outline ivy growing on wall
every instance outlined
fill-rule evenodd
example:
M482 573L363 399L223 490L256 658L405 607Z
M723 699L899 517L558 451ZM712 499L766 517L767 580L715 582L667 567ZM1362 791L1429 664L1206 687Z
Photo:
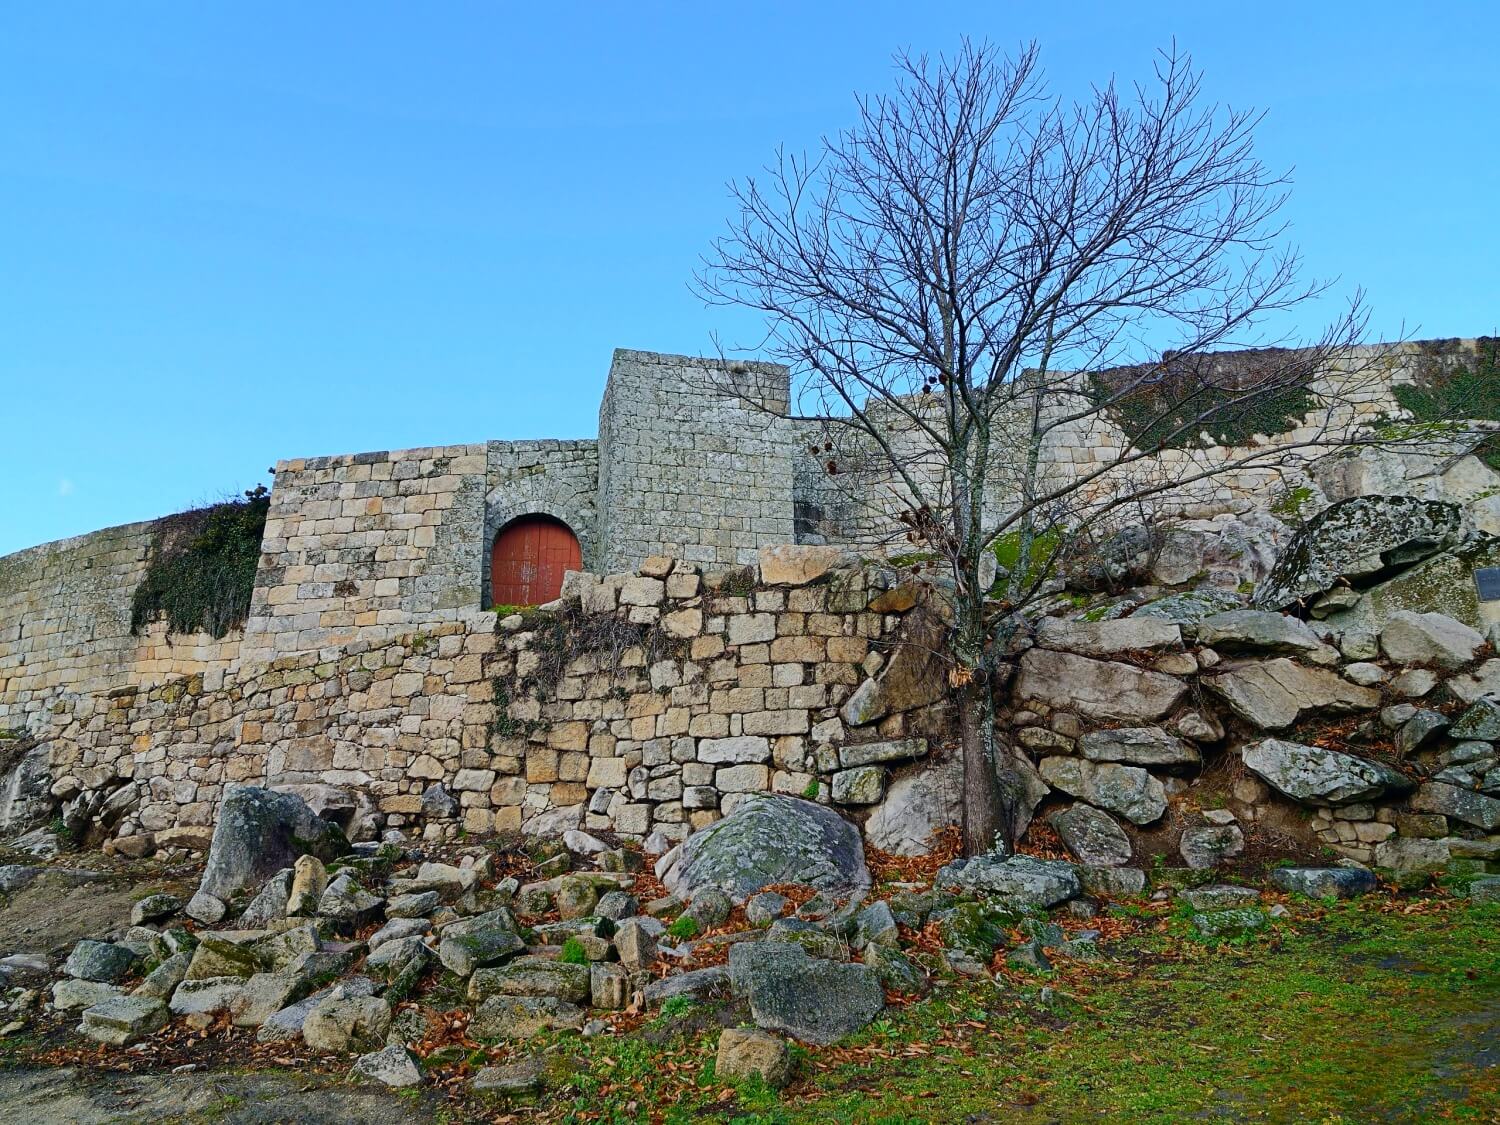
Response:
M1141 451L1204 446L1205 437L1222 446L1244 446L1257 434L1271 436L1293 429L1315 404L1309 385L1314 372L1285 349L1258 349L1242 352L1185 356L1166 355L1159 364L1124 368L1088 375L1087 394L1095 407L1110 403L1104 410Z
M1412 383L1393 387L1392 392L1398 404L1410 413L1416 422L1431 423L1484 420L1500 422L1500 337L1480 337L1471 356L1462 350L1458 341L1432 341L1423 345L1425 354ZM1487 437L1475 451L1491 468L1500 469L1500 434Z
M218 639L247 619L269 504L269 491L261 485L236 499L180 514L160 522L147 569L132 598L131 632L136 633L150 622L166 619L169 633L207 632Z

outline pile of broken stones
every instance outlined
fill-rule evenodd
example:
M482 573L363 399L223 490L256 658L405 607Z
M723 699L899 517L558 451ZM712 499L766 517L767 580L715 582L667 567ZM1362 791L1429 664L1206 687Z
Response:
M685 999L723 998L748 1018L721 1032L715 1071L723 1079L757 1078L778 1087L792 1078L790 1043L834 1044L877 1018L893 995L925 993L933 971L982 977L1001 963L1028 970L1047 969L1055 958L1093 959L1098 932L1078 926L1102 905L1086 893L1091 867L1022 855L988 855L949 863L930 884L885 885L876 898L858 830L829 807L784 795L760 795L656 858L654 876L640 870L641 854L574 831L542 861L533 882L500 875L491 849L472 847L442 863L385 843L347 846L294 795L240 786L225 799L198 895L188 902L161 893L137 901L127 927L73 947L49 993L10 997L12 1013L35 1015L38 1005L78 1018L78 1033L112 1047L146 1050L165 1026L253 1028L257 1040L352 1059L352 1078L395 1088L423 1084L421 1045L433 1025L436 981L465 997L465 1044L486 1044L487 1062L467 1079L472 1093L526 1094L551 1081L545 1055L525 1049L526 1040L543 1032L616 1033L630 1017ZM1211 936L1235 935L1267 924L1255 889L1221 884L1182 890L1199 932ZM1319 897L1359 895L1376 884L1364 868L1278 869L1276 885ZM937 935L940 953L911 949L917 934ZM1071 914L1069 932L1047 916L1058 907Z

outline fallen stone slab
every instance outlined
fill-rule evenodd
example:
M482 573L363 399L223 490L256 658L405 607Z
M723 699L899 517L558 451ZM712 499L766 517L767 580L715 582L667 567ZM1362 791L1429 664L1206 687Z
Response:
M501 994L488 996L477 1007L468 1029L470 1035L486 1039L524 1039L548 1030L576 1030L581 1028L585 1019L585 1010L576 1004L551 996L519 996Z
M1390 794L1405 793L1413 784L1390 767L1340 752L1269 737L1244 746L1240 753L1246 766L1275 789L1292 799L1306 803L1336 805L1367 801Z
M510 1063L480 1068L471 1084L471 1089L477 1093L508 1094L534 1092L542 1087L545 1071L544 1061L540 1056L532 1055Z
M53 1007L64 1011L88 1008L107 999L124 995L124 990L115 985L72 978L65 978L54 983L51 990L51 1000Z
M423 1075L405 1046L392 1044L384 1048L361 1056L351 1069L351 1079L371 1081L389 1088L397 1089L421 1085Z
M1373 873L1367 869L1351 867L1291 867L1272 869L1271 882L1278 888L1289 893L1297 893L1312 898L1353 898L1376 890L1377 881Z
M1420 786L1410 800L1410 806L1413 811L1440 814L1489 832L1500 830L1500 799L1442 782L1429 781Z
M1476 630L1441 613L1402 611L1393 613L1380 631L1380 647L1387 657L1398 664L1409 665L1434 664L1442 668L1457 669L1469 663L1485 642L1484 637Z
M1079 752L1087 759L1098 762L1116 762L1130 765L1170 767L1200 764L1201 756L1197 748L1157 726L1115 728L1087 732L1078 741Z
M791 1054L787 1042L780 1037L758 1029L726 1028L720 1035L716 1053L715 1077L722 1080L737 1081L759 1079L772 1089L780 1089L790 1082L793 1068Z
M1197 641L1225 653L1248 652L1273 653L1307 657L1317 663L1336 663L1338 658L1338 651L1325 643L1301 620L1278 613L1264 610L1240 609L1207 616L1196 625Z
M260 1026L257 1036L258 1042L278 1042L294 1040L301 1037L304 1023L309 1012L323 1001L333 997L349 998L374 995L376 986L374 981L366 977L352 977L337 984L321 990L275 1013Z
M1262 730L1279 730L1291 726L1305 711L1336 714L1378 708L1383 699L1378 691L1351 683L1329 669L1305 667L1285 657L1272 660L1245 664L1202 679L1201 683L1245 721Z
M183 980L173 992L168 1005L173 1015L182 1016L199 1014L206 1015L228 1012L245 987L245 979L235 976Z
M749 951L742 955L745 989L753 1018L760 1028L783 1032L801 1041L821 1045L832 1044L863 1028L884 1009L884 993L876 973L863 964L834 962L812 958L800 946L777 943L757 943L735 946L735 952Z
M587 965L566 963L533 956L519 958L502 967L475 970L470 978L468 997L475 1003L495 994L523 996L551 996L573 1003L586 1003L589 996L589 971Z
M1040 775L1051 786L1090 804L1115 813L1138 825L1149 824L1159 819L1166 810L1166 795L1162 782L1144 769L1112 762L1095 763L1086 759L1056 756L1043 759L1039 766Z
M934 884L940 889L961 896L986 898L1012 909L1048 909L1076 896L1081 889L1074 865L1061 861L1039 859L1024 855L1001 856L985 855L956 860L939 871Z
M168 1021L167 1008L161 1001L147 997L116 996L105 999L83 1011L79 1030L82 1034L99 1042L114 1046L125 1046L143 1039L164 1027Z
M706 968L669 976L651 982L643 991L643 999L647 1006L657 1006L678 995L698 1000L725 993L730 990L730 971L722 966L712 966ZM742 943L732 947L732 951L760 943Z
M1082 864L1093 866L1121 866L1129 863L1133 854L1131 842L1125 832L1109 814L1088 804L1080 803L1050 815L1047 819L1071 854Z
M1108 656L1127 652L1179 648L1182 643L1181 631L1177 624L1159 617L1136 616L1096 622L1045 618L1038 623L1036 639L1041 648L1087 656Z
M1167 714L1186 693L1186 683L1164 674L1142 670L1123 662L1103 661L1034 647L1022 656L1013 694L1018 701L1034 700L1095 719L1147 724Z
M1216 884L1186 889L1180 892L1178 897L1196 911L1201 913L1249 907L1260 902L1260 892L1256 888L1230 884Z
M312 1007L304 1019L302 1030L303 1040L314 1050L332 1053L379 1050L393 1019L389 1002L379 997L367 996L348 998L328 998Z
M1242 935L1265 927L1268 921L1267 916L1260 909L1240 908L1213 911L1195 914L1191 917L1191 923L1201 936L1208 938L1230 937Z
M1195 826L1184 829L1179 840L1179 853L1189 868L1200 870L1216 867L1226 859L1242 854L1245 842L1241 829L1236 824Z

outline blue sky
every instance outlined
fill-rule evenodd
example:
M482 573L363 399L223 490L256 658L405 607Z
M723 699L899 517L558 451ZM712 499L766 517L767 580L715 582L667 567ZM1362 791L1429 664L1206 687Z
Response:
M0 10L0 462L0 551L176 510L261 482L276 458L503 438L591 436L612 348L710 351L712 331L748 340L754 324L725 309L704 309L685 287L700 254L730 212L724 182L757 169L780 141L799 148L850 121L852 93L886 88L894 49L947 50L964 34L1010 44L1035 37L1055 91L1082 94L1091 81L1148 74L1153 50L1176 37L1203 69L1209 97L1268 110L1258 150L1271 167L1296 166L1290 218L1310 272L1367 288L1376 336L1490 334L1500 329L1499 72L1500 4L1354 4L701 4L69 3L54 0Z

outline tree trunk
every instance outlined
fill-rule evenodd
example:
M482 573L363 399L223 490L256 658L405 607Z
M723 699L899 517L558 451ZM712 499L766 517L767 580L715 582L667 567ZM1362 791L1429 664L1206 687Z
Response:
M1002 829L998 790L995 774L992 720L987 702L989 685L978 677L959 690L958 702L963 768L962 816L964 855L986 854L995 847L996 834Z

